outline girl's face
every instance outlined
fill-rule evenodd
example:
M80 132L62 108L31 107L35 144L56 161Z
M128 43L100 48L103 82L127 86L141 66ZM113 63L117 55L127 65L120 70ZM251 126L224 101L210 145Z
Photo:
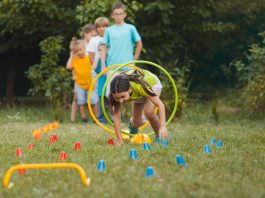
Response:
M118 102L121 103L128 101L130 97L131 89L131 87L128 91L124 92L117 93L113 94L114 99Z
M80 45L75 46L74 49L74 55L75 55L80 58L83 58L85 55L85 46L80 44Z

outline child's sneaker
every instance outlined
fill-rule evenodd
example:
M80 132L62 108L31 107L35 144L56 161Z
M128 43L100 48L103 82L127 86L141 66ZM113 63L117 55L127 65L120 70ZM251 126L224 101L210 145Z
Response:
M86 118L82 118L82 122L84 123L88 123L88 120Z
M128 127L130 130L130 134L134 134L134 135L139 133L139 128L136 128L132 127L131 122L130 123Z

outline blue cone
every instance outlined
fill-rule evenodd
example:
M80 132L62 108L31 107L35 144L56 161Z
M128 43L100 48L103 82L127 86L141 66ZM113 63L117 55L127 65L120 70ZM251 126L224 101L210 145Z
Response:
M98 164L98 168L97 166L99 172L105 172L106 170L106 166L104 160L100 160Z
M164 139L166 140L162 140L162 145L165 147L169 146L168 145L168 140Z
M161 138L156 136L155 139L155 143L159 143L158 144L161 142Z
M216 146L218 149L221 148L223 143L222 140L219 140L216 145Z
M150 167L147 167L145 175L145 177L149 177L147 178L154 177L155 176L154 171L152 166L148 166Z
M211 151L209 145L204 145L204 153L211 154Z
M135 149L131 149L130 152L130 158L133 160L137 160L138 158L137 157L136 150Z
M183 166L187 166L187 164L185 160L183 159L181 155L176 155L176 165Z
M216 143L216 139L214 137L210 139L210 144L213 145Z
M149 144L146 142L144 142L143 146L144 150L145 150L149 151L151 149Z

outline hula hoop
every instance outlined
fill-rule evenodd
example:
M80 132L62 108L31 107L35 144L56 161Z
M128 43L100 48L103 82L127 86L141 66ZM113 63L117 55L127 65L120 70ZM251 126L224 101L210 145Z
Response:
M115 68L116 67L120 66L120 64L116 64L107 68L102 71L94 78L90 87L88 91L87 102L89 111L92 118L96 123L99 126L106 131L110 133L115 134L115 131L110 129L99 122L95 115L94 114L91 107L91 102L90 100L92 91L95 84L98 80L100 76L101 76L111 69ZM138 129L141 130L148 126L149 122L148 122L143 125L143 126ZM127 132L123 131L120 131L124 134L131 136L133 136L133 135ZM133 67L131 68L137 69L137 67L132 65L128 65L128 67ZM104 97L104 94L103 95Z
M112 121L110 119L106 112L106 109L104 103L104 97L107 85L112 77L113 77L116 72L120 70L119 69L123 66L127 66L132 68L136 70L140 70L140 68L135 66L136 65L130 65L124 64L126 65L119 65L118 68L115 69L106 80L102 89L101 98L100 97L101 101L102 111L104 116L109 124L113 127L114 127L114 125ZM149 122L149 121L145 123L140 127L139 126L139 130L143 130L144 128L148 126ZM157 107L155 107L155 114L157 111ZM132 134L129 135L133 136Z
M148 61L143 61L139 60L141 61L132 61L125 64L123 64L117 67L114 71L107 79L103 87L102 92L101 99L102 111L105 117L112 126L113 126L113 124L109 118L106 112L106 110L104 104L104 95L106 88L107 85L110 80L119 69L126 66L131 66L131 64L143 63L146 64L151 65L156 67L165 73L171 82L172 85L174 90L175 98L175 103L174 108L170 117L167 121L166 124L167 125L171 122L175 114L177 109L178 99L178 95L176 86L174 81L169 73L162 67L152 62ZM150 135L154 133L154 132L147 134Z

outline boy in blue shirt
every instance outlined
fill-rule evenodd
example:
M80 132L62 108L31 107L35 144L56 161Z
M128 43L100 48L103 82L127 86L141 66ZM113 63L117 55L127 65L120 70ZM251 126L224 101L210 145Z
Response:
M103 70L107 67L116 64L123 64L135 60L137 60L139 56L142 49L142 43L141 38L134 25L128 24L124 21L126 16L125 7L122 3L115 3L112 8L112 17L115 22L115 24L107 28L104 34L102 50L102 58L101 56L102 70Z

